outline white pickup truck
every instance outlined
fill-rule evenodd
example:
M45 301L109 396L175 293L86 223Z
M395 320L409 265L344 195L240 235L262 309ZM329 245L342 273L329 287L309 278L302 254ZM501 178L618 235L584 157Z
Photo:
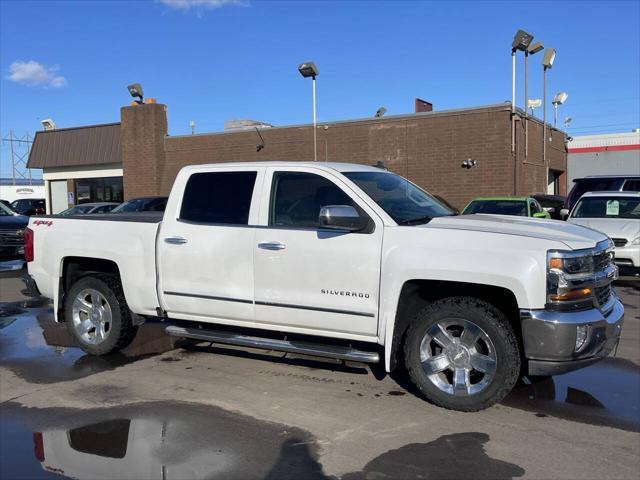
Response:
M403 364L418 389L433 403L454 410L475 411L499 402L512 388L521 374L551 375L583 367L609 354L619 340L624 310L611 285L618 272L612 261L613 244L605 235L583 227L550 220L488 215L456 216L427 193L400 176L378 168L351 164L325 163L260 162L190 166L179 171L163 217L119 214L32 217L26 233L25 252L32 289L53 300L57 320L65 322L84 350L100 356L127 346L146 317L160 317L173 321L166 331L171 335L214 342L257 347L373 363L383 362L387 372Z

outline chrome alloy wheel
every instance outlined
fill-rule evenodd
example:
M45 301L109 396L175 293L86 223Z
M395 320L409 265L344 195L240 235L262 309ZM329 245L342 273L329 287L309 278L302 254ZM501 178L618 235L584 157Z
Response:
M82 340L90 344L97 345L105 341L111 331L112 321L112 312L109 304L104 296L98 291L94 289L85 289L80 291L73 301L72 312L72 319L75 330Z
M447 318L436 323L427 330L420 344L420 358L423 369L429 380L440 390L451 395L462 396L468 396L478 393L486 388L491 382L496 374L497 362L496 350L491 340L484 330L474 323L463 318Z

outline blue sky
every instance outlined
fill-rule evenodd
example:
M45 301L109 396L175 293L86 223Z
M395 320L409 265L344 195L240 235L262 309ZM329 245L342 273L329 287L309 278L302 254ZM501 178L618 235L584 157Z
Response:
M438 110L504 102L511 97L510 46L515 30L522 27L558 54L548 78L548 97L561 90L570 93L559 117L572 116L571 135L630 130L640 126L640 1L609 2L377 2L185 0L132 1L0 1L0 131L4 137L10 129L20 135L40 129L39 119L52 117L59 128L119 121L119 108L131 102L125 85L141 81L146 95L168 105L170 135L190 133L189 120L195 120L197 133L222 130L225 119L254 118L280 126L311 121L311 85L297 73L297 64L310 59L318 64L318 120L325 121L372 116L380 106L386 106L388 115L412 112L414 97L425 98ZM530 58L530 98L542 98L541 53ZM11 176L7 144L2 144L0 177ZM518 104L523 105L522 57L519 61ZM551 97L547 114L552 118Z

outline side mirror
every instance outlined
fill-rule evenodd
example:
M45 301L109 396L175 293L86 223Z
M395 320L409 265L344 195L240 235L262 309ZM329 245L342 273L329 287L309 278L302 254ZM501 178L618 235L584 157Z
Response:
M569 213L569 209L566 208L562 208L559 213L562 219L566 219L568 217Z
M368 218L361 217L353 206L343 205L330 205L321 207L319 215L319 224L320 228L348 231L354 232L362 230L366 228L369 222Z

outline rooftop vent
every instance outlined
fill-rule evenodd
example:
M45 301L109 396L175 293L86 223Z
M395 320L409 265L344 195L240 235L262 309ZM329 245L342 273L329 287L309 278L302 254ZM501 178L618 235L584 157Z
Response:
M238 131L253 130L256 128L272 128L273 125L263 122L254 120L246 119L240 119L238 120L231 120L225 121L224 126L224 131Z

